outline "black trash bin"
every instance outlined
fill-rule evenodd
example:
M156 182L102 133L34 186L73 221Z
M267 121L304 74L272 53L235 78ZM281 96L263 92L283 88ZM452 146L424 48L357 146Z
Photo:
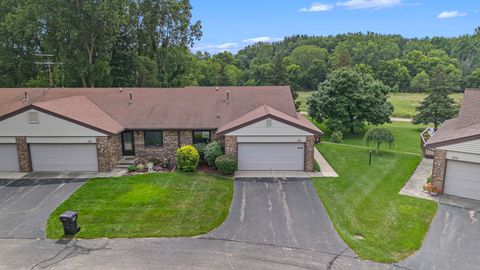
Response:
M76 212L71 211L67 211L60 215L60 221L62 222L64 230L64 234L67 235L74 235L78 232L80 231L80 227L78 227L77 223L77 219L78 213Z

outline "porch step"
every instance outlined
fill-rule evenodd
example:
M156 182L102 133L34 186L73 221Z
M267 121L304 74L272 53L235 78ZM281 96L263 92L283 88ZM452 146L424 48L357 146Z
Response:
M137 161L137 158L133 156L124 156L123 158L118 161L115 167L116 168L123 169L127 168L132 165L135 165Z

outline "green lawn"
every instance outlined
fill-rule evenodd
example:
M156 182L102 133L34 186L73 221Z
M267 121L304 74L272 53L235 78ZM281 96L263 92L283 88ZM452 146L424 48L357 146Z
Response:
M60 214L67 210L79 211L79 224L82 228L76 237L83 238L98 238L105 237L109 238L124 237L166 237L191 236L206 233L220 225L227 216L233 193L233 181L229 178L200 174L161 173L103 179L93 179L88 181L50 215L47 226L47 237L57 239L63 236L62 226L58 219Z
M397 262L408 256L420 248L423 239L428 229L437 207L436 203L428 201L400 195L398 193L413 172L420 161L420 156L395 152L383 152L381 156L373 158L372 166L368 166L368 150L346 145L323 144L317 147L341 177L337 178L322 178L314 180L314 185L328 212L336 229L347 244L362 258L382 262Z
M425 98L426 94L420 93L391 93L389 100L394 107L393 117L408 118L412 118L415 114L415 110L422 100ZM299 95L297 99L301 101L300 111L308 111L307 98L314 92L299 92ZM463 97L463 93L456 93L451 95L457 102L459 105Z
M425 98L426 94L420 93L391 93L389 100L394 106L394 110L393 117L412 118L416 114L415 110L419 105L421 101ZM463 98L463 93L456 93L450 95L459 105Z
M424 125L414 125L410 123L406 122L393 122L381 126L390 130L394 135L396 140L395 144L391 150L386 145L382 145L380 149L404 152L421 154L420 141L419 134L427 127ZM368 130L369 126L368 126L363 129L357 129L355 134L351 135L348 131L344 132L344 136L342 144L354 145L361 146L365 146L363 139L364 134ZM329 142L331 133L323 122L320 124L308 117L314 124L324 132L324 136L322 137L322 141Z
M353 136L347 135L343 144L322 143L317 146L319 150L339 174L339 178L318 178L313 181L319 195L323 202L336 229L344 240L361 258L381 262L398 262L419 249L437 208L437 204L433 202L414 198L397 194L408 180L421 160L418 137L421 127L406 123L395 122L384 125L395 134L397 142L393 151L382 151L380 156L373 156L372 165L368 165L369 148L363 146L360 134ZM327 139L329 134L327 130Z

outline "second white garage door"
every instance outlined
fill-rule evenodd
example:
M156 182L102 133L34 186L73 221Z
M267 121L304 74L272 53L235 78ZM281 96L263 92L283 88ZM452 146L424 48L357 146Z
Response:
M240 143L238 146L238 170L260 170L273 170L284 171L291 170L304 171L304 164L305 148L304 144L290 143Z
M17 148L16 144L0 144L0 171L18 171L19 169L19 162L17 152Z
M97 153L96 144L30 144L30 151L33 171L98 171Z
M456 196L480 200L480 164L476 163L463 162L459 161L447 160L447 167L445 181L444 193Z

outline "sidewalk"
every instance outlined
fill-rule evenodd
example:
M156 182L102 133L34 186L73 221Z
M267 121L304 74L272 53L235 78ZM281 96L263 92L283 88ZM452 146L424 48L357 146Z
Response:
M321 154L315 146L314 154L314 158L320 166L320 171L324 177L338 177L338 175L335 171L325 159Z
M423 191L423 187L427 182L427 178L431 175L433 163L433 159L424 158L418 166L413 174L409 180L401 190L399 194L420 198L439 202L439 197L433 197Z
M0 179L79 179L102 178L106 178L123 176L127 173L127 169L115 169L110 172L31 172L27 173L15 172L0 172Z

